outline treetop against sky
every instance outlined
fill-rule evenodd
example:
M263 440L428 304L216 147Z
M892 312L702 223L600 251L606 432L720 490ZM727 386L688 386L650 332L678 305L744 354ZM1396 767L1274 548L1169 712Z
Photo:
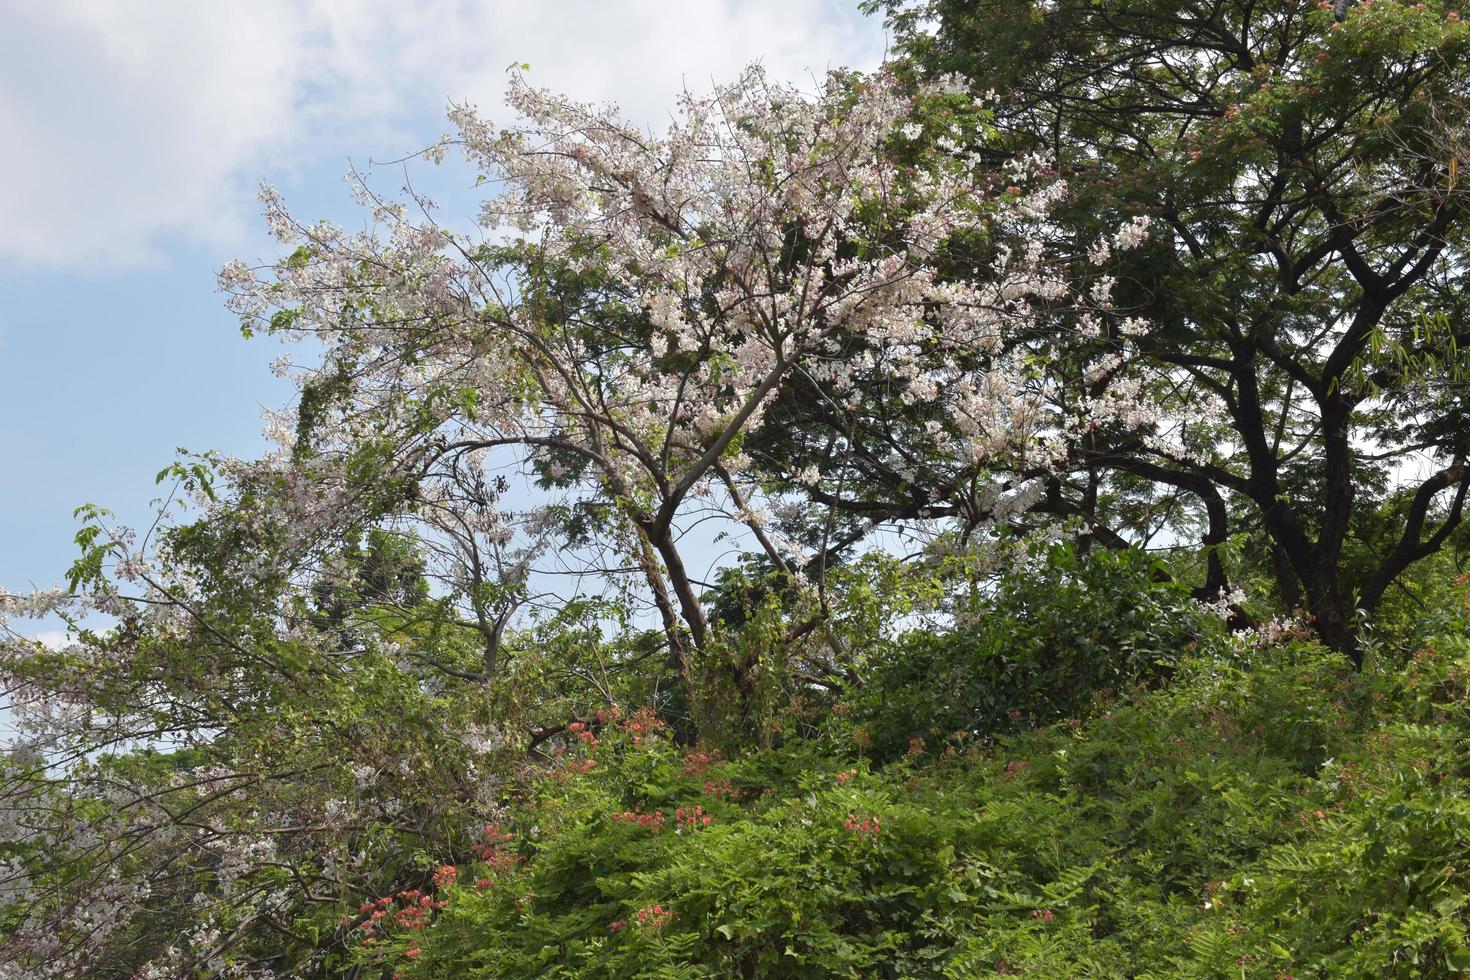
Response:
M141 11L118 5L41 5L0 1L0 117L14 147L0 166L0 408L13 420L4 437L10 458L0 478L0 585L15 591L57 582L74 556L72 509L85 502L105 504L132 521L146 515L155 473L182 447L251 456L265 448L260 411L287 402L293 390L267 368L282 351L266 338L244 343L216 288L214 272L231 258L270 257L255 191L262 180L278 185L300 212L352 220L354 206L340 179L351 163L398 159L452 128L444 115L449 100L478 102L492 118L510 118L500 102L508 64L528 62L535 83L618 102L632 119L657 126L667 119L670 92L727 80L757 59L776 77L809 82L830 66L872 67L886 46L881 21L829 0L680 3L676 19L659 3L620 2L366 4L265 2L238 9L165 1ZM445 204L445 213L469 219L479 197L466 167L382 166L375 177L391 191L407 180Z

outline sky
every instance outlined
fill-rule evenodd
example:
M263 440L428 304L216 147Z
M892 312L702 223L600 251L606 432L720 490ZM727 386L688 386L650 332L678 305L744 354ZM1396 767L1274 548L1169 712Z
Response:
M292 390L267 369L280 350L267 338L245 341L215 286L215 270L232 258L269 262L280 247L265 234L256 194L262 181L278 187L295 214L361 223L342 178L349 166L396 160L433 142L448 129L443 110L450 101L475 103L494 121L512 119L501 103L508 65L529 62L531 82L589 101L615 101L631 119L660 128L679 89L705 90L758 60L775 76L801 82L835 67L872 68L882 60L886 42L881 23L856 13L856 0L320 0L252 0L251 4L108 0L0 1L0 250L0 586L16 593L60 582L75 553L73 509L86 502L109 507L125 525L147 520L155 475L183 449L250 457L265 450L260 411L289 400ZM467 167L390 166L373 167L374 185L395 192L407 177L445 205L441 220L469 219L477 199Z

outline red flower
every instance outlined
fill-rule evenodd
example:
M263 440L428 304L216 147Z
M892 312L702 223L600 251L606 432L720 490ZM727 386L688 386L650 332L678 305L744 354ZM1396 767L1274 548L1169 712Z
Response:
M691 750L686 752L682 760L683 773L687 777L694 777L702 774L711 766L721 761L718 751L709 752L697 750Z
M639 810L635 810L615 813L610 816L611 821L619 823L631 823L654 832L662 830L667 819L662 811L655 811L651 813L644 813Z
M676 808L675 815L676 821L681 829L686 828L690 829L711 824L714 818L705 814L700 806Z
M636 916L639 926L643 928L657 929L667 924L672 918L672 910L666 910L660 903L638 909Z

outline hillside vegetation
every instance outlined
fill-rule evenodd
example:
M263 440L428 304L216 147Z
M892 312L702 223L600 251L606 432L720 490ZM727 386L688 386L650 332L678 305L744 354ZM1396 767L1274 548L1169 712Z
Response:
M490 826L474 857L433 871L421 887L367 904L356 918L360 963L389 964L404 977L519 976L776 977L1070 976L1191 977L1438 976L1470 969L1470 641L1462 620L1402 661L1372 658L1362 674L1312 642L1290 640L1246 650L1217 633L1178 651L1162 687L1132 682L1077 698L1088 677L1054 675L1052 695L1069 697L1076 714L1037 728L1015 719L1012 734L992 739L933 725L949 721L950 674L904 675L908 697L897 702L869 688L839 702L822 730L731 758L678 740L652 716L606 714L581 727L552 777ZM1019 683L990 688L1037 704L1029 673ZM1057 649L1091 651L1092 639L1050 636ZM426 900L437 910L430 925L404 910ZM1006 654L987 647L969 665L984 666ZM1015 650L1034 638L1011 621ZM911 739L899 758L886 748L902 735ZM974 652L974 636L940 639Z

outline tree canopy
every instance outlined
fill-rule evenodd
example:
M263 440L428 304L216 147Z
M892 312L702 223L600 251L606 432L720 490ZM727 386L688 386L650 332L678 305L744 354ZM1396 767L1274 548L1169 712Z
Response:
M872 3L888 11L913 71L925 76L959 75L1008 94L996 104L997 154L1045 154L1075 186L1067 222L1081 237L1130 215L1149 216L1161 231L1121 271L1118 297L1152 326L1138 342L1143 357L1170 369L1170 388L1149 395L1185 407L1205 396L1225 406L1226 425L1200 435L1205 452L1189 460L1126 437L1098 439L1079 449L1057 490L1057 505L1134 537L1158 516L1156 507L1137 508L1128 488L1149 484L1150 498L1197 514L1207 554L1233 534L1253 531L1272 556L1279 602L1308 611L1325 641L1356 656L1355 609L1370 615L1407 566L1462 536L1467 477L1466 361L1463 295L1466 189L1458 174L1465 152L1467 29L1455 8L1441 3L1075 2L1024 4L936 0L930 4ZM1223 568L1210 569L1211 588L1225 584Z

